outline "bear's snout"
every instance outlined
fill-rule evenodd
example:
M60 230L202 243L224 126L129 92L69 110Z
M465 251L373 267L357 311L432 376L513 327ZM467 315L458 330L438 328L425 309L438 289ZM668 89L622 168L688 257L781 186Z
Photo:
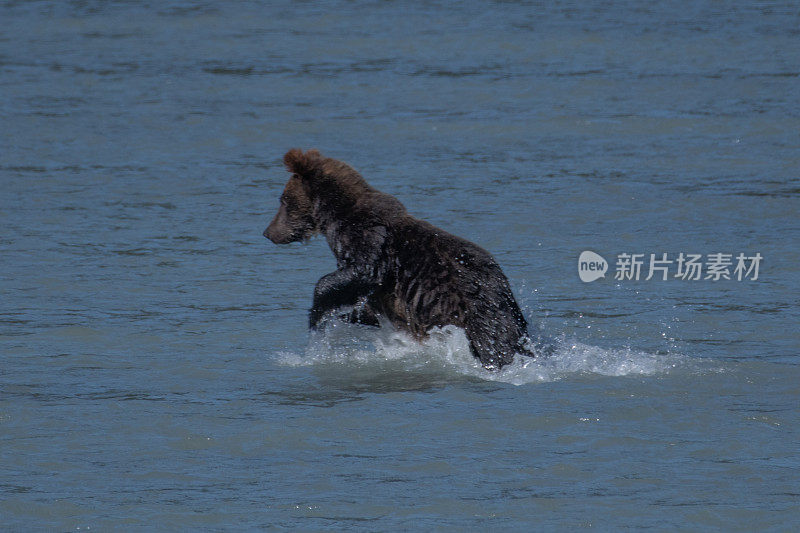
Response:
M292 242L295 240L292 232L280 227L273 223L271 224L264 230L263 235L275 244L287 244Z
M272 224L265 229L263 233L264 237L265 237L271 241L276 244L281 244L282 240L279 235L276 235L276 232L272 228Z

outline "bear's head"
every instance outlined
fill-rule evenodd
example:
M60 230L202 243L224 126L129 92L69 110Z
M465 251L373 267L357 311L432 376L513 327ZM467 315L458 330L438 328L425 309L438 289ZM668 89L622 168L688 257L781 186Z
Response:
M277 244L283 244L306 240L335 224L350 220L358 216L356 206L361 205L363 210L364 200L371 196L376 207L380 206L380 197L386 196L369 186L357 171L341 161L324 157L316 150L309 150L305 153L299 149L291 149L284 155L284 163L287 169L292 175L286 185L282 195L280 207L276 216L264 232L265 236ZM397 210L404 211L401 205Z
M263 234L266 237L276 244L285 244L307 240L319 232L319 223L315 220L309 181L304 177L310 172L309 164L320 157L317 151L309 151L307 155L297 148L286 153L284 157L284 163L292 175L288 181L280 198L279 210Z

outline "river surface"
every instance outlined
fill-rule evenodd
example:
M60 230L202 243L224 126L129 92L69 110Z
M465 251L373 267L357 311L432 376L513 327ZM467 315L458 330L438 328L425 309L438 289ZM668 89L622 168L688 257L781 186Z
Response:
M0 2L0 524L6 531L209 530L394 530L509 531L599 529L794 531L800 523L800 47L800 10L796 3L699 2L101 2ZM421 346L394 332L338 324L311 338L305 326L313 285L336 265L324 239L279 248L262 237L287 177L281 155L296 145L350 162L372 185L401 199L411 213L489 249L503 268L534 331L548 339L554 354L489 373L470 356L463 333L446 327ZM680 254L730 255L729 280L675 278ZM585 284L578 276L578 256L588 249L608 261L605 277ZM621 254L644 254L640 279L616 279ZM758 272L734 272L737 255L761 258ZM668 281L647 266L667 253Z

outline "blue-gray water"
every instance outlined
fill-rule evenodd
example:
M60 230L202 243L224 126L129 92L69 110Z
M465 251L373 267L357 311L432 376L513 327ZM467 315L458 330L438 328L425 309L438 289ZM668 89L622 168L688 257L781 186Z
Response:
M639 529L794 530L800 522L800 379L798 326L800 215L800 10L796 3L696 2L623 3L179 2L11 2L0 4L0 525L3 530L163 530L167 529L422 530ZM377 334L339 326L326 337L310 339L304 325L314 282L335 266L324 240L278 248L261 237L287 176L279 159L289 147L316 147L357 167L373 185L400 198L412 213L488 248L504 268L533 327L559 343L553 357L492 374L477 367L458 333L437 335L424 347L384 330ZM761 253L759 280L614 281L613 264L618 253ZM584 249L598 252L612 263L606 278L589 284L578 279L577 258Z

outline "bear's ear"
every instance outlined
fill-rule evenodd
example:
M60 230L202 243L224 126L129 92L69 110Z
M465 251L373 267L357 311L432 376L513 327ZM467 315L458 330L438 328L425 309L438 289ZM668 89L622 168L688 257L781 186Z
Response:
M321 156L317 150L309 150L304 154L300 148L293 148L284 155L284 163L288 171L303 176L309 176L318 162Z

